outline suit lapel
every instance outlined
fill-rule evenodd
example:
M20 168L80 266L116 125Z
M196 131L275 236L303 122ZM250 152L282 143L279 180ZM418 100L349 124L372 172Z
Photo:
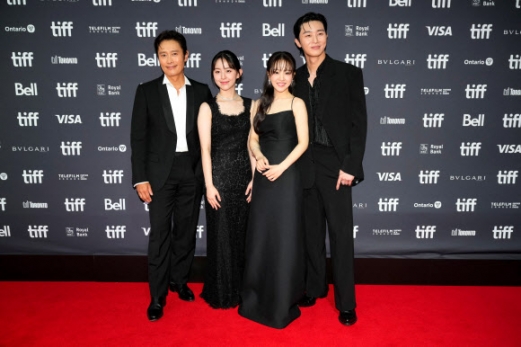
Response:
M159 81L158 89L164 116L168 127L170 131L176 134L175 122L174 119L167 88L165 84L162 83L163 79L161 78Z
M195 115L194 104L194 90L192 86L190 85L186 85L186 134L188 134L192 131L194 122Z

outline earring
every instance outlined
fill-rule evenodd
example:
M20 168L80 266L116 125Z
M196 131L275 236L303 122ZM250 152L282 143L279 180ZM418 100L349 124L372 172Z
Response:
M272 81L268 80L268 85L271 86L271 82Z

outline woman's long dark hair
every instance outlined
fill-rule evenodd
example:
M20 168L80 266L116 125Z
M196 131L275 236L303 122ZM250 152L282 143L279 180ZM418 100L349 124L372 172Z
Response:
M264 120L269 109L274 99L274 88L270 82L269 84L269 75L273 74L276 70L281 69L288 71L295 72L296 68L296 63L294 58L291 53L284 51L279 51L272 54L267 63L267 67L263 87L263 92L261 95L257 112L253 120L253 126L256 133L259 133L259 129L260 123ZM293 88L291 84L288 91L292 94Z
M234 53L228 50L224 50L219 52L213 57L211 64L211 79L213 83L217 86L215 83L215 81L213 73L216 64L218 60L222 60L227 62L229 67L234 70L236 70L239 74L239 71L241 68L240 62L237 57ZM240 83L242 79L241 75L236 81L236 83Z

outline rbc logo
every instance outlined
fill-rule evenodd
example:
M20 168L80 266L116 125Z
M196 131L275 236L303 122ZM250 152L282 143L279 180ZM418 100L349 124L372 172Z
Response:
M240 33L242 29L242 23L231 23L227 22L226 24L222 22L221 23L220 29L221 33L221 37L226 38L233 38L237 37L238 38L240 37Z
M52 23L50 27L52 31L52 35L55 37L71 37L72 35L73 23L72 21L62 22L59 21L55 23L53 20Z

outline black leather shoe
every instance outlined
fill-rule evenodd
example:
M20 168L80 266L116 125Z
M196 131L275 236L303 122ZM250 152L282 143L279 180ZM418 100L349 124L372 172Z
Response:
M357 317L355 309L354 309L352 310L351 310L340 312L339 317L339 321L343 324L349 326L355 324L357 320Z
M315 305L316 301L316 298L314 297L310 297L306 295L304 295L297 303L298 306L301 307L309 307Z
M170 291L175 292L177 292L180 299L186 301L194 301L195 297L193 293L187 285L186 283L184 284L178 284L171 282L169 286Z
M159 319L163 316L163 309L166 304L166 300L163 298L152 298L151 302L147 310L147 315L149 320L151 321L155 321Z

